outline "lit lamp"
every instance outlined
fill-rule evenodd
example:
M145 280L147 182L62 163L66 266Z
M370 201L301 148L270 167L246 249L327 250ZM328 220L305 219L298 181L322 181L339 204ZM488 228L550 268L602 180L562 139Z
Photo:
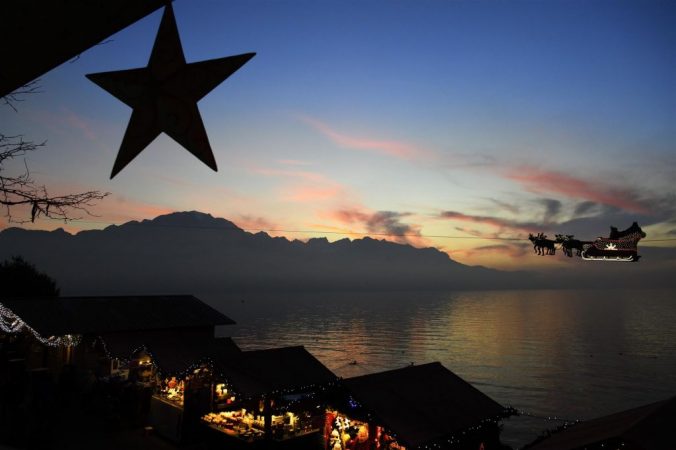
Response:
M222 399L226 397L228 391L224 383L220 383L216 385L215 390L218 399Z

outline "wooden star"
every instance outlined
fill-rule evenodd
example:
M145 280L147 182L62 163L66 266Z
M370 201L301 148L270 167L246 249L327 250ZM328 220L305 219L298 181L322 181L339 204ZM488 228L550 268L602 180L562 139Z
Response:
M118 173L156 138L162 131L215 171L217 166L197 105L198 101L252 58L256 53L250 53L186 64L172 8L170 4L166 6L147 67L127 70L89 74L85 76L132 108L133 111L112 170L111 179Z

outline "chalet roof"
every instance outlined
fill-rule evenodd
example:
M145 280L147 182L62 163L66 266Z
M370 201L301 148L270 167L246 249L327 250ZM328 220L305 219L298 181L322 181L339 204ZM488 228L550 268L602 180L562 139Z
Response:
M450 371L439 363L435 362L351 378L342 380L354 399L397 435L397 439L409 446L416 446L439 439L478 424L485 419L494 419L504 414L505 409L499 404Z
M582 448L594 445L599 445L609 441L616 443L623 441L630 445L626 448L649 450L676 448L676 437L673 428L676 423L676 396L672 398L579 423L559 432L554 433L549 437L527 448L531 450L565 450Z
M134 333L112 333L100 335L110 356L128 360L136 350L145 349L151 354L155 364L164 375L177 375L182 374L194 364L208 362L215 364L237 358L241 351L231 338L218 338L178 330L167 333L160 333L149 331Z
M234 389L244 395L254 396L278 391L301 392L313 386L326 385L337 380L336 376L302 346L292 346L280 348L242 352L237 358L226 361L221 368L222 373L232 384Z
M169 296L49 297L2 298L0 303L8 308L42 336L50 336L70 334L80 334L143 330L201 327L234 324L235 322L195 297L190 295L173 295Z

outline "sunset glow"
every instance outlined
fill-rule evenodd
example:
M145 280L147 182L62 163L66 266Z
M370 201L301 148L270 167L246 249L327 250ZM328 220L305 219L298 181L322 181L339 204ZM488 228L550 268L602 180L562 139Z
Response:
M676 168L676 72L673 4L626 2L619 6L598 2L497 2L480 6L472 2L433 2L422 8L413 2L335 3L328 7L310 2L205 2L200 8L186 1L173 5L185 53L194 61L255 50L258 55L198 104L220 171L212 173L167 136L160 136L114 180L108 180L131 110L88 81L83 74L145 66L161 16L159 10L41 78L42 93L25 99L16 112L8 108L0 110L3 131L47 144L29 158L32 175L55 191L98 189L112 194L77 221L65 224L42 219L24 227L76 231L150 218L173 211L197 210L230 220L242 228L300 240L323 236L331 240L369 236L422 247L435 246L460 262L513 270L570 266L567 261L533 257L527 233L569 233L587 239L606 234L610 224L624 229L635 220L652 232L642 245L666 245L649 239L671 238L676 232L676 199L673 182Z

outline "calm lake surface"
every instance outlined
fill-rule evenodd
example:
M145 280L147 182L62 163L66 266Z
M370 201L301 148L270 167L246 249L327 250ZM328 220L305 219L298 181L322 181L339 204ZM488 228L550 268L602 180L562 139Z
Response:
M230 298L206 295L202 297L237 322L237 326L223 327L218 333L232 336L243 349L258 349L302 344L338 376L347 377L434 361L438 361L500 403L542 417L555 416L567 419L588 419L676 395L676 292L656 290L634 291L585 290L579 291L395 292L365 293L239 294ZM531 441L544 429L556 427L563 422L542 418L522 416L504 421L503 441L517 448Z

